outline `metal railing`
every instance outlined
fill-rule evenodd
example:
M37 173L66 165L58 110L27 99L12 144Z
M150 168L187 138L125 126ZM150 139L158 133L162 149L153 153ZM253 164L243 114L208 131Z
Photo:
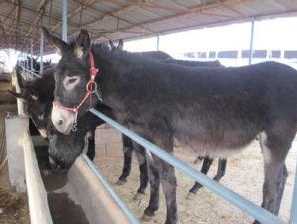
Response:
M127 136L137 143L144 147L147 150L165 161L204 186L214 193L231 203L260 222L264 224L284 224L285 222L278 217L266 210L258 206L236 193L220 184L198 171L194 169L189 165L185 162L179 160L172 155L168 153L163 149L150 142L128 129L111 119L102 113L94 109L90 109L90 112ZM297 216L297 175L296 176L294 193L294 197L292 203L291 217L290 224L297 224L296 216Z
M21 75L22 75L24 79L28 81L33 80L37 78L41 78L41 76L39 74L32 70L28 69L25 67L21 65L18 66L21 67L22 71Z
M17 129L21 133L25 132L22 140L18 145L25 150L18 150L19 154L21 151L23 156L13 157L18 162L14 163L19 165L24 172L24 179L20 178L20 174L16 172L10 172L14 175L19 175L15 177L21 182L27 192L29 204L30 218L32 224L53 224L52 216L50 211L45 187L41 177L37 159L31 137L28 131L28 118L24 109L24 102L17 98L18 106L18 113L20 116L13 119L6 119L6 129L9 127L13 128L6 135L13 139L9 142L18 142L18 135L15 130ZM113 213L117 215L116 219L108 223L119 223L140 224L139 220L138 220L121 199L114 191L95 165L95 164L90 161L86 155L82 155L71 168L78 170L85 175L87 172L89 177L92 173L92 179L96 186L100 186L99 192L107 191L109 199L105 198L104 205L111 210L110 215ZM14 70L13 75L13 84L16 88L16 92L20 93L20 87ZM87 182L88 189L84 190L90 190L90 180L86 178L84 185ZM77 179L81 180L82 176L78 176L78 172L76 172ZM21 162L22 158L24 161L24 170ZM9 144L10 146L14 146L16 144ZM117 205L117 207L113 206L113 203ZM68 177L68 181L70 181L70 177ZM98 194L98 187L96 192ZM26 125L22 124L25 122ZM20 121L24 122L20 123Z
M86 155L83 155L84 160L92 171L96 176L97 177L99 182L103 185L106 190L107 190L111 197L119 207L126 216L129 221L130 224L140 224L139 220L138 220L126 205L121 199L114 191L108 182L104 177L98 170L94 163L90 161Z

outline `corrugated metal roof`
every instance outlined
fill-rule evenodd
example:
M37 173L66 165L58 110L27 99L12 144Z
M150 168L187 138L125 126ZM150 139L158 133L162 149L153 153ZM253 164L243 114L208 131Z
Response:
M92 38L104 41L107 39L124 39L169 32L194 27L209 26L243 20L253 17L272 16L282 14L297 13L297 0L157 0L68 0L69 9L68 13L69 33L74 35L82 28L87 29L90 33ZM21 49L29 49L30 41L33 35L36 49L39 47L38 41L39 37L39 27L43 25L49 28L57 34L61 33L61 20L62 0L2 0L0 3L0 48L5 48L9 47Z

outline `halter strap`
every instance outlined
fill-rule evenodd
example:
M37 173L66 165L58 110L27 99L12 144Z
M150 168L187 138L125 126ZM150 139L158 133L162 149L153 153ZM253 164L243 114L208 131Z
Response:
M53 101L53 105L54 105L63 109L69 111L73 112L77 114L79 110L79 109L91 95L96 93L97 89L97 84L95 81L96 76L99 74L99 69L95 67L94 57L92 52L93 51L89 50L89 60L90 68L89 72L90 76L90 79L86 85L86 91L87 91L85 95L78 105L73 107L66 107L55 101Z

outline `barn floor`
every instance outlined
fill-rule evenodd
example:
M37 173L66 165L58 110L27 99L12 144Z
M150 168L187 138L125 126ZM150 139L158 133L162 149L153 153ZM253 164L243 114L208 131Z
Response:
M208 223L213 224L242 224L251 223L253 219L237 208L203 188L192 199L186 199L187 194L193 183L191 179L185 176L181 173L177 171L178 191L177 197L178 203L179 215L181 224L204 224ZM134 201L133 197L138 187L139 174L137 161L133 158L132 172L126 184L122 186L118 186L114 184L121 173L123 157L122 152L121 139L119 133L109 128L104 127L97 129L96 148L96 157L95 162L102 172L108 179L116 191L138 217L141 217L144 209L148 205L149 188L143 201ZM263 168L262 158L259 145L256 140L240 154L235 155L228 160L226 174L221 181L223 185L230 188L241 195L260 205L262 196ZM289 220L290 209L293 187L295 170L297 155L297 137L287 158L287 163L289 175L281 207L280 216L287 221ZM165 213L165 206L163 193L161 196L161 202L160 209L149 223L154 224L164 223ZM194 161L195 155L190 152L183 152L181 148L175 148L175 155L179 158L190 163ZM209 176L214 176L217 169L217 161L210 169ZM199 164L194 166L199 167Z
M11 88L10 82L0 82L0 224L30 224L29 214L27 202L27 198L25 193L15 193L10 187L8 181L8 171L7 164L5 161L6 156L5 133L5 126L4 119L7 113L7 112L14 113L17 111L15 98L8 94L7 90Z

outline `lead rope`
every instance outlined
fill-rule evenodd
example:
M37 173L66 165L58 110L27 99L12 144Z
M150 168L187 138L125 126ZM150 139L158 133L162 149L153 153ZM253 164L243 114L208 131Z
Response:
M71 129L72 132L77 132L78 128L77 127L78 122L77 121L78 113L78 109L75 113L75 119L73 125Z

